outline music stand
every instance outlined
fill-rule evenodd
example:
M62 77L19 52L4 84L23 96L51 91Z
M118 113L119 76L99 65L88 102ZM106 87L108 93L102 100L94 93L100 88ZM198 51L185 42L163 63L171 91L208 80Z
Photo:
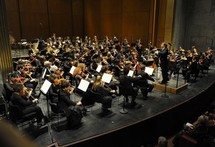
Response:
M154 68L146 67L145 68L145 72L149 75L151 76L153 74L154 70Z
M169 98L169 97L166 93L167 83L166 81L165 86L164 94L161 95L162 98Z
M113 75L105 73L104 73L101 80L104 82L109 83L111 82Z
M102 68L102 65L98 65L96 69L97 72L100 72Z
M78 89L83 90L81 91L86 92L90 84L90 82L86 80L82 79L81 80L78 86Z
M125 107L125 103L126 105L125 101L126 97L124 95L123 102L123 106L121 110L120 111L121 114L127 114L128 112L128 111Z
M133 70L129 70L128 74L126 75L132 77L133 77L134 71Z
M46 67L42 75L42 79L44 79L47 71L47 69Z
M72 66L69 72L69 73L73 75L74 71L76 68L75 66Z
M49 116L49 103L48 105L49 93L47 96L47 93L50 88L52 84L51 82L46 79L40 89L41 92L46 96L47 102L47 108L48 118Z

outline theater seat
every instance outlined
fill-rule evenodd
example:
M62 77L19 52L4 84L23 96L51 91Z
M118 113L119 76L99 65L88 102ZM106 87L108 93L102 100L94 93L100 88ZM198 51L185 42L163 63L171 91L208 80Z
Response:
M182 135L181 136L179 142L179 147L196 147L198 143L197 140L196 140L188 135L184 134Z

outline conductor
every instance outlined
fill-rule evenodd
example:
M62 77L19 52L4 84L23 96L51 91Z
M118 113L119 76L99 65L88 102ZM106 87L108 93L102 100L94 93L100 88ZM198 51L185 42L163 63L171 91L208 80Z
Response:
M161 42L161 50L158 55L161 69L162 71L162 79L161 84L165 84L169 81L168 74L168 50L167 45L164 41L162 44Z

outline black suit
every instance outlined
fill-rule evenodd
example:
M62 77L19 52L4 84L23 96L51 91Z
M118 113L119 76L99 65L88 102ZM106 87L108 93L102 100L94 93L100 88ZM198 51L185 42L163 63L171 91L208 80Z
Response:
M65 111L68 107L72 106L76 106L76 103L74 101L70 100L70 94L65 92L64 90L60 89L58 102L58 106L60 111Z
M102 108L104 111L108 109L109 108L111 108L112 102L112 97L110 95L110 90L112 89L107 88L103 87L105 86L99 85L97 87L96 85L95 92L96 92L100 94L101 96L102 97L93 98L95 101L96 102L102 103Z
M139 88L140 86L140 89L145 99L147 99L147 95L149 91L150 93L154 87L154 85L148 83L148 80L155 81L154 79L145 72L144 71L140 71L139 73L138 71L138 79L136 83L135 81L135 86L136 84Z
M81 112L83 110L82 106L77 106L76 102L72 101L70 98L70 93L66 93L63 89L60 89L59 95L58 106L60 112L64 112L66 116L68 121L70 121L70 119L69 119L72 114L71 111L71 109L75 108L79 111Z
M13 104L18 106L20 110L23 114L24 115L34 112L36 112L37 122L41 122L41 121L44 116L40 107L36 105L35 105L30 101L25 100L23 97L18 94L14 92L11 97L11 101Z
M163 78L162 83L165 83L169 80L168 75L168 48L163 48L159 53L160 65L162 72L162 76Z
M134 103L137 95L137 89L136 91L132 85L134 83L138 80L137 78L133 78L126 75L123 75L119 77L119 82L120 82L119 86L121 87L124 92L124 94L129 95L133 96L132 97L131 103ZM128 98L126 98L126 101L128 101Z

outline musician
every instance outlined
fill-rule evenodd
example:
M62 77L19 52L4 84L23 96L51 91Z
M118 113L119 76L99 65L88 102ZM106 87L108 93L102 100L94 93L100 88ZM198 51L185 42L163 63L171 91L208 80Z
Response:
M52 74L49 76L49 80L52 84L49 89L48 94L48 96L47 94L49 100L53 103L57 103L58 101L59 92L60 88L60 83L58 79L58 76L56 74Z
M160 51L158 56L159 56L161 71L162 69L162 78L163 78L161 82L161 84L165 84L169 81L168 74L168 50L167 45L164 41L162 44L161 42L161 51Z
M98 102L102 103L102 112L104 113L108 113L111 111L107 109L110 108L111 108L112 102L112 97L110 95L116 91L114 90L113 90L109 87L105 87L105 83L101 80L102 78L101 76L97 76L95 81L94 82L92 86L92 90L100 94L101 95L101 99L95 99L96 102Z
M143 99L146 100L147 100L148 96L148 92L152 92L152 91L154 87L154 85L149 83L148 84L148 80L152 81L154 82L155 80L149 75L147 75L149 74L145 72L145 65L142 64L141 67L141 71L138 72L138 79L136 83L135 81L135 86L136 84L139 88L140 86L141 93L142 91Z
M192 61L193 62L190 62L188 67L187 76L186 74L187 78L186 76L188 82L190 82L190 78L193 73L194 75L194 80L195 82L199 74L199 64L197 59L198 57L197 56L193 56Z
M76 102L72 101L70 98L70 96L74 89L71 85L69 81L65 80L64 79L61 83L61 87L59 93L59 97L58 104L59 110L67 113L68 108L72 106L79 106L81 109L82 103L80 101Z
M35 104L38 102L38 99L34 99L31 101L27 98L26 97L26 93L25 89L22 84L18 83L17 85L16 83L13 87L14 92L11 97L11 102L15 105L17 105L22 112L24 116L25 115L33 112L36 112L37 124L38 128L39 127L45 124L46 122L44 115L40 107ZM44 120L43 122L41 121Z
M86 78L87 74L85 73L86 69L86 65L83 63L79 63L77 67L75 69L73 73L73 77L75 78L76 84L76 85L80 85L79 84L81 80L82 79Z
M45 61L44 64L44 68L42 73L45 74L43 78L46 79L48 79L49 75L50 77L51 71L52 62L48 61ZM46 72L46 73L43 72L47 71Z
M38 43L33 43L31 46L31 51L30 52L31 54L29 55L35 56L39 54Z
M127 94L132 96L131 105L131 107L134 107L137 103L135 101L137 95L138 89L136 89L131 85L134 83L139 79L136 78L132 78L134 77L127 76L130 69L128 68L130 67L124 67L123 71L123 75L119 77L119 86L123 87L122 88ZM129 100L127 96L126 98L126 102L129 102Z

